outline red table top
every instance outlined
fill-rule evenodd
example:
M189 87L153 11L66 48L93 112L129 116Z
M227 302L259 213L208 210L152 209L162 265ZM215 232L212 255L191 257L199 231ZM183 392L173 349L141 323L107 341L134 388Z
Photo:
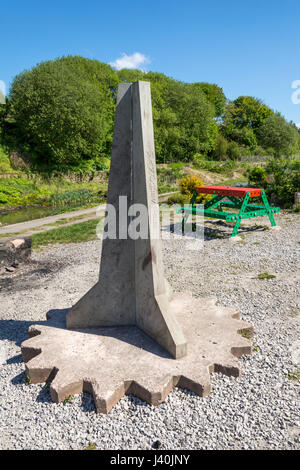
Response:
M256 197L261 195L261 193L262 189L256 188L235 187L227 186L203 186L201 187L197 187L196 190L197 193L214 194L218 195L231 196L240 197L244 197L249 190L250 192L250 197Z

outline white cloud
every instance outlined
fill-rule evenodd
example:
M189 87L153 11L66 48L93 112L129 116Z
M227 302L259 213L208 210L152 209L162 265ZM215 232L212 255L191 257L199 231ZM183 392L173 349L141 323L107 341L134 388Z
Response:
M141 65L146 64L150 62L149 58L143 54L138 52L136 52L131 55L128 55L124 53L122 53L121 57L117 59L113 62L110 62L110 65L118 70L125 69L123 68L132 69L141 69Z
M296 123L296 126L299 130L300 128L300 122L298 123Z
M6 89L5 82L1 80L0 81L0 104L4 104L5 103Z

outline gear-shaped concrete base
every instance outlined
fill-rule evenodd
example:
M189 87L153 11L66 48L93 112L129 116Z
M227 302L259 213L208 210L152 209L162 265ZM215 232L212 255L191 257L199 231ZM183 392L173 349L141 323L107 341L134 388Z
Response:
M108 413L115 404L126 394L133 394L153 405L158 405L164 400L173 387L177 386L188 389L201 396L207 396L210 392L210 373L217 372L236 377L240 375L240 364L237 358L244 354L251 354L251 342L238 333L241 329L252 333L253 329L251 324L239 320L239 313L236 309L217 306L214 298L195 298L189 293L174 295L171 305L186 338L188 346L187 356L177 360L172 358L167 352L136 327L111 327L83 330L67 330L65 326L65 313L48 315L49 326L34 325L29 328L30 339L23 342L21 347L27 373L32 383L51 382L50 392L53 402L60 402L68 396L84 391L92 394L98 412Z

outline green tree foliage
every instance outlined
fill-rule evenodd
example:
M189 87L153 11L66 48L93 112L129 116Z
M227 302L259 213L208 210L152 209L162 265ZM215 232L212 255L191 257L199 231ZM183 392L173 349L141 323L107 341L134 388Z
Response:
M215 117L219 117L224 113L225 109L226 102L226 98L223 91L220 87L215 84L212 84L204 82L199 82L194 84L194 88L196 89L200 89L205 95L209 102L214 106L215 112Z
M254 131L260 127L265 118L272 115L273 111L264 104L261 100L248 96L240 96L228 105L226 109L223 121L225 132L229 137L235 129L251 128Z
M237 143L242 146L247 147L252 151L257 147L257 139L255 133L253 129L248 127L245 127L241 128L235 128L232 132L230 138Z
M270 160L266 167L267 179L266 191L269 197L274 195L279 204L283 205L285 207L289 207L293 205L294 201L294 193L299 191L300 187L300 160L291 158L287 159L276 159L278 158Z
M231 141L228 146L227 153L228 157L232 160L239 160L241 156L241 152L239 147L237 143L233 141Z
M61 170L89 166L92 161L95 165L109 150L111 144L114 109L114 101L113 97L118 81L116 74L108 65L102 64L97 61L76 57L64 57L53 61L43 62L36 67L19 75L14 79L9 96L10 104L10 114L16 130L17 143L21 146L25 144L36 164L41 168Z
M132 83L139 80L143 80L144 78L145 73L143 71L136 69L122 69L117 72L118 76L120 82Z
M144 75L143 80L150 81L151 85L153 112L154 129L156 146L156 154L158 162L182 160L183 161L189 161L194 153L200 152L206 154L214 149L215 144L218 132L217 124L214 120L214 108L208 100L200 88L196 89L193 85L176 81L160 73L150 72Z
M228 142L225 137L224 138L221 134L219 135L218 135L215 148L213 154L213 159L218 160L225 160L227 157L228 146Z
M288 122L279 114L274 114L274 115L267 117L262 124L257 132L259 144L270 151L269 152L275 156L281 156L285 155L288 156L294 154L298 150L299 140L299 134L296 127Z

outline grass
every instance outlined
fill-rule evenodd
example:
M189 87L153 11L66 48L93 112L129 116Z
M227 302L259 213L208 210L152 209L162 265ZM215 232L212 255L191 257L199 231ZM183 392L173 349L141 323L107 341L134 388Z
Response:
M251 339L253 335L253 332L251 330L245 329L240 330L239 332L243 337L247 339Z
M0 146L0 173L14 173L14 174L18 173L18 171L12 168L11 165L10 160L8 155L2 146L1 144Z
M289 313L289 316L294 317L298 316L300 313L300 309L293 308Z
M24 381L25 385L30 385L31 384L31 380L29 376L26 374L25 375Z
M103 199L107 191L107 183L91 182L70 182L63 178L56 178L46 179L39 176L34 176L30 178L25 178L20 176L11 178L0 178L0 209L4 209L34 205L61 205L59 206L74 204L87 204L92 202L96 203Z
M294 381L299 381L300 379L300 369L294 371L292 371L288 373L288 379Z
M271 279L276 278L276 276L268 273L269 272L265 272L261 273L255 278L261 280L267 279Z
M50 244L61 243L72 243L85 242L97 239L96 228L98 223L100 219L93 219L88 221L83 222L64 227L60 227L55 229L40 233L34 234L32 236L32 247L35 251L39 249Z
M12 236L18 235L24 232L14 232L12 233L8 233L0 234L0 239L3 238L10 237L14 237Z
M89 443L85 450L96 450L97 448L96 444L93 442L89 442Z
M64 405L65 404L74 400L74 397L71 395L70 395L66 397L63 401Z
M233 178L224 180L216 183L214 183L214 185L229 186L236 185L234 184L241 183L247 183L248 179L242 176L238 178Z
M89 217L88 216L88 214L85 214L81 215L68 218L62 219L60 219L55 222L47 224L47 226L59 226L67 224L71 222L78 221L81 219Z

